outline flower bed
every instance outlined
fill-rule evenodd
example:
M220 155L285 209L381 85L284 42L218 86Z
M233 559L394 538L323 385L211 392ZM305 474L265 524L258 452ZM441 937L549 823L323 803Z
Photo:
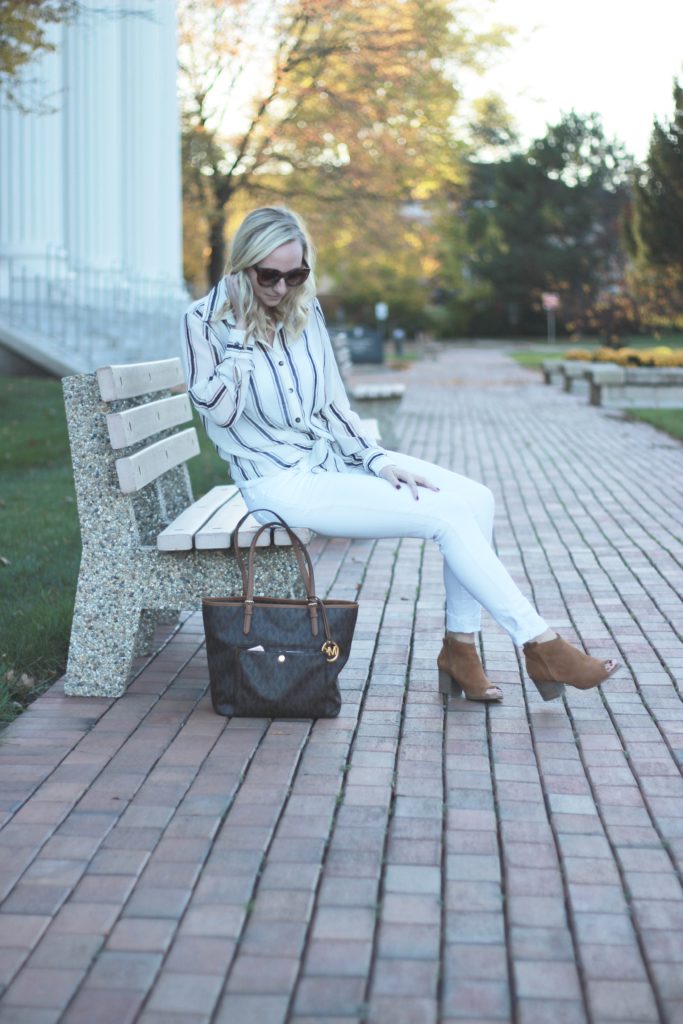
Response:
M612 363L622 366L665 367L683 367L683 350L673 350L667 346L660 346L646 350L641 350L625 347L617 349L602 347L594 351L579 348L569 349L564 354L564 360L587 361L601 363Z

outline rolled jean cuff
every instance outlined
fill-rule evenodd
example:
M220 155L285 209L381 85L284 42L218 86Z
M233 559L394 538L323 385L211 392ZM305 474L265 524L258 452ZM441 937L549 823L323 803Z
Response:
M475 633L481 631L481 614L467 620L459 619L455 616L450 616L447 611L446 618L446 629L450 632Z
M516 646L521 647L530 640L546 631L549 627L548 623L537 614L534 619L530 621L528 625L520 626L520 628L512 638Z

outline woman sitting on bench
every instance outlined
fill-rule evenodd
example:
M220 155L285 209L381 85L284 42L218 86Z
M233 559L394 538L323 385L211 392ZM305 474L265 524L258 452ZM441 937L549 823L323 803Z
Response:
M414 537L436 540L443 556L446 597L446 633L438 660L439 684L442 693L463 693L471 700L500 701L503 692L486 677L474 644L483 606L524 651L527 672L546 701L561 695L563 684L586 690L604 681L620 667L615 661L592 658L556 635L518 588L492 549L494 500L491 490L477 481L410 456L383 449L364 436L359 418L351 411L315 292L313 247L302 222L292 211L277 207L256 209L244 219L233 240L226 276L203 298L193 304L183 318L183 355L190 397L250 510L272 509L293 528L309 528L323 535L354 538ZM255 512L257 520L268 521L265 513Z

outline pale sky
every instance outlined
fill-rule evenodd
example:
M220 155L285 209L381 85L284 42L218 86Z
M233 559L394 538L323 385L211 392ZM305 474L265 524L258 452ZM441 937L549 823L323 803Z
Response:
M574 109L579 113L599 112L608 137L616 136L639 161L645 157L654 116L668 121L673 113L672 82L676 76L683 85L683 0L530 0L499 0L484 7L490 19L519 26L516 42L480 82L503 95L525 141L543 133L546 123L558 120L560 113Z

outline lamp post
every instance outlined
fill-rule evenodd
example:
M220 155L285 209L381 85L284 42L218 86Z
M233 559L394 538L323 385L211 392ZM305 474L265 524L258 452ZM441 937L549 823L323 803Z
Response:
M379 323L379 333L383 341L386 333L386 323L389 313L389 308L387 303L381 301L376 303L374 309L376 321Z

